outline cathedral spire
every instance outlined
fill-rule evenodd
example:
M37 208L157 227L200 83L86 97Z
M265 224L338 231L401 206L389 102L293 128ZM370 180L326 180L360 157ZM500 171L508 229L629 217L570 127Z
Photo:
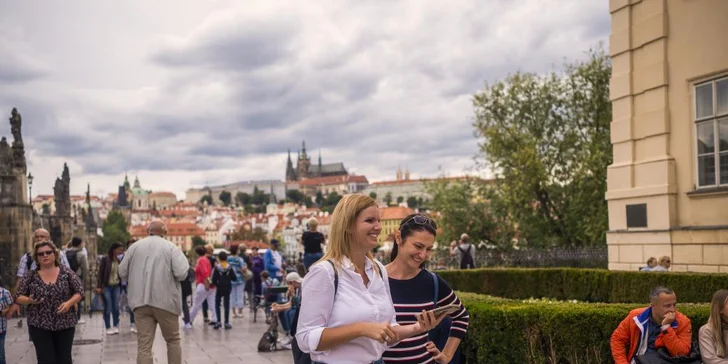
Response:
M305 159L306 157L306 147L305 140L303 140L302 143L302 155Z

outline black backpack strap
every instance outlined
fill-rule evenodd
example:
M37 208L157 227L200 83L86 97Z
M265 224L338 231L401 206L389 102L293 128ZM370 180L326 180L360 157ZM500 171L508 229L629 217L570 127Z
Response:
M334 271L334 286L335 290L334 301L338 290L339 279L338 272L336 269L336 267L332 260L327 260L327 261L332 267Z
M433 279L434 289L434 296L433 301L436 309L438 307L439 289L439 281L437 275L433 272L429 272Z

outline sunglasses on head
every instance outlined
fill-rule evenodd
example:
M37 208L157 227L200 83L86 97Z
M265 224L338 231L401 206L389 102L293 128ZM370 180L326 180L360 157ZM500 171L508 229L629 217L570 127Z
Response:
M37 254L38 257L48 256L53 254L55 253L51 250L47 251L39 252Z
M435 226L432 220L428 217L424 215L414 215L414 216L407 220L401 225L404 226L408 224L412 221L417 224L420 225L426 225L435 230Z

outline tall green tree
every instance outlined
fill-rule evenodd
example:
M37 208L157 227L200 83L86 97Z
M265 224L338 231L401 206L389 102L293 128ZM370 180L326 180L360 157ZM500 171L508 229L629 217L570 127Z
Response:
M512 242L515 232L511 225L499 214L493 212L489 203L482 196L486 194L489 187L488 182L478 178L468 178L457 180L442 178L425 183L426 190L432 197L430 207L439 214L436 219L442 231L438 236L438 240L446 243L458 239L462 233L467 233L474 242L485 242L491 245L507 250L512 248Z
M419 206L417 197L413 196L411 196L407 198L407 206L410 208L418 208Z
M232 196L230 192L224 190L219 194L219 198L221 202L222 202L224 206L228 206L231 204L232 200Z
M386 205L387 206L391 205L393 199L392 196L391 192L387 192L387 193L383 199Z
M400 204L404 201L404 197L402 196L398 196L396 199L397 203Z
M238 205L243 206L247 205L251 203L251 199L250 195L244 192L237 192L235 198Z
M191 240L192 242L192 247L193 249L198 246L203 246L207 244L207 242L200 236L196 235L194 236L193 236Z
M212 196L208 195L203 195L205 196L202 196L199 202L202 204L204 204L206 203L211 206L213 203L213 201Z
M111 245L116 242L123 244L130 239L130 234L128 230L128 225L122 213L118 210L111 210L102 225L103 236L98 240L98 250L99 254L105 254Z
M287 199L296 204L299 204L305 202L306 196L302 195L304 194L298 190L295 190L291 189L293 190L288 190L286 191L286 195Z
M565 246L569 247L604 244L608 223L605 196L607 166L613 161L610 137L611 105L609 100L610 60L602 48L589 51L585 60L566 64L562 72L554 72L544 75L517 73L484 89L474 96L475 120L474 125L483 157L483 166L488 168L495 174L496 184L484 197L490 201L491 208L511 220L518 228L520 237L519 244L536 247Z
M375 200L377 199L377 195L376 193L372 191L372 192L369 193L369 197Z

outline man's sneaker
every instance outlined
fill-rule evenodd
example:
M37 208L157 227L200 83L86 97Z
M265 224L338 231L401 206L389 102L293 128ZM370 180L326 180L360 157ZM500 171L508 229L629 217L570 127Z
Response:
M109 335L113 335L115 334L113 329L110 328L106 330L106 334Z
M113 333L115 334L119 334L119 330L118 326L113 328Z
M188 329L186 330L192 329L192 325L190 323L186 323L185 325L184 323L184 329Z
M80 319L77 321L77 325L85 324L86 322L85 320L81 319Z
M211 321L207 324L211 326L216 326L218 323L214 321Z
M137 330L135 324L131 324L130 332L131 331L133 333L137 333Z
M213 329L217 330L221 328L223 326L218 323L216 323L213 325Z
M226 329L224 330L228 330L232 329L232 325L228 323L229 324L225 324L224 328Z
M207 323L211 322L210 321L208 318L204 318L204 322Z
M289 350L293 349L292 348L292 346L290 342L289 343L281 344L281 348Z

